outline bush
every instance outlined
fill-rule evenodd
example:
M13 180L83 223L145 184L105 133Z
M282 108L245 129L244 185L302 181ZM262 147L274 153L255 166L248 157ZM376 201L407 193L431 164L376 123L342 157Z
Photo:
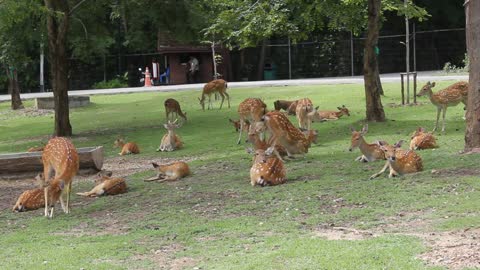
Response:
M469 59L467 54L465 54L464 58L462 61L464 66L463 67L459 66L458 67L454 65L449 62L445 63L444 68L443 66L443 71L447 73L454 73L465 72L469 72Z
M128 87L127 78L128 80L128 72L126 72L123 76L117 75L116 78L115 78L111 80L98 82L93 85L93 88L96 89L102 89L121 88Z

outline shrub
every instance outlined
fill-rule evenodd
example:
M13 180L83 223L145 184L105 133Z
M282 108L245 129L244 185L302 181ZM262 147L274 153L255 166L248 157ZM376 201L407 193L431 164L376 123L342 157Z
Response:
M117 75L116 78L115 78L111 80L98 82L93 85L93 88L96 89L102 89L121 88L128 87L127 78L128 80L128 72L126 72L123 76Z
M468 72L469 70L469 59L467 54L465 54L464 58L462 61L464 66L463 67L459 66L458 67L454 65L449 62L445 63L444 68L443 66L443 71L447 73L451 73Z

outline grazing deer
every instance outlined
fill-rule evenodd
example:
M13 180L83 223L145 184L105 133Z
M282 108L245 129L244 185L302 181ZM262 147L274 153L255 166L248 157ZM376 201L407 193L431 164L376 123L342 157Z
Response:
M254 159L253 164L250 170L250 177L252 186L258 185L262 186L269 185L275 185L282 184L286 182L286 171L283 162L278 158L274 156L271 156L275 148L271 146L265 150L261 149L254 150L250 148L246 149L249 154L254 154Z
M420 150L425 149L436 148L438 147L434 135L431 133L427 133L425 129L421 127L419 127L414 133L411 137L410 148L410 150Z
M461 102L466 105L467 104L468 88L468 82L458 82L451 85L444 89L437 92L438 93L433 93L432 89L435 85L435 82L432 83L428 82L425 84L417 95L418 97L426 95L430 98L431 103L437 107L437 116L435 126L433 132L437 130L440 114L442 110L443 112L442 132L445 132L445 118L447 107L455 106Z
M221 79L217 79L212 81L211 81L204 86L201 99L199 98L200 105L202 106L202 110L204 110L206 96L208 96L208 109L213 108L211 104L211 97L212 93L216 93L218 92L222 99L221 104L219 109L221 109L226 95L227 99L228 105L228 108L230 108L230 101L228 93L226 92L227 88L227 83L225 80Z
M253 125L252 127L249 131L248 136L246 142L249 142L253 144L254 150L265 150L271 146L274 142L274 137L270 137L269 141L262 140L258 134L264 131L264 127L258 128L258 124L256 129ZM283 161L283 157L287 155L287 153L284 147L278 144L274 144L274 152L277 157L278 158ZM263 125L263 122L256 122L258 123L262 123Z
M389 178L405 174L411 173L418 172L423 170L423 166L421 157L412 150L404 150L400 148L403 142L403 139L392 146L386 145L382 142L378 142L379 147L383 151L387 161L385 165L381 171L371 176L370 179L376 178L377 177L384 173L387 168L390 168L389 174Z
M127 192L127 187L126 182L124 178L115 178L111 177L111 173L108 175L100 175L102 174L97 175L97 179L95 181L96 185L90 192L77 193L77 195L91 197L96 197L104 195L113 195L122 194Z
M295 107L296 109L296 101L278 100L277 99L274 103L274 109L278 111L280 111L282 109L286 111L290 114L291 112L289 110L290 106L294 103L295 103ZM293 114L295 114L294 109L293 110Z
M187 120L186 113L182 112L180 105L178 101L172 98L168 98L170 99L165 100L164 104L166 115L166 120L172 120L178 118L178 116L182 117L186 123ZM173 117L173 118L174 119L169 119L169 116L170 115ZM175 116L173 115L174 113L175 115Z
M114 147L117 147L121 149L121 152L117 154L121 155L134 154L139 154L140 152L140 150L138 146L135 142L127 142L126 144L123 138L119 138L114 141Z
M239 104L238 112L240 119L240 124L239 137L237 143L239 145L241 141L242 131L244 130L246 121L249 120L253 123L260 121L262 117L266 112L266 104L261 100L257 98L247 98Z
M64 185L66 189L63 189L59 198L61 203L62 208L65 213L70 213L70 197L72 181L79 169L79 159L77 151L71 141L63 137L55 137L50 139L45 147L42 155L42 159L44 170L44 186L45 210L45 216L52 218L54 209L48 198L50 198L48 184L52 186L60 185ZM62 196L66 192L66 203L65 205ZM53 180L49 182L52 172L55 172ZM52 206L50 213L49 212L49 207Z
M240 120L233 120L229 118L229 122L232 123L235 129L235 132L238 132L240 129L241 125ZM249 120L245 120L245 126L244 130L248 132L248 131L250 128L250 124Z
M183 143L180 138L175 132L174 130L180 128L181 126L180 124L176 124L176 123L178 119L177 118L174 122L168 121L168 123L164 124L165 130L166 128L168 132L162 138L161 143L159 147L156 151L173 151L179 149L183 147Z
M379 144L375 143L373 144L369 144L365 141L364 136L368 131L368 125L364 125L361 131L356 131L352 126L351 129L352 134L351 141L351 145L348 151L352 151L358 147L363 155L355 159L357 161L367 162L371 162L377 160L385 160L385 154L380 148Z
M311 121L307 116L311 111L312 113L313 107L312 101L308 98L298 99L295 110L298 122L299 127L302 128L306 129L310 129Z
M45 192L43 187L26 191L21 194L13 208L12 211L19 212L27 211L31 210L35 210L45 206ZM64 187L64 181L56 181L47 186L49 199L48 197L49 206L53 208L56 203L59 199L61 194ZM37 175L36 179L43 182L43 176Z
M342 115L350 116L349 109L344 106L346 105L342 105L342 107L338 107L336 108L340 111L318 111L318 114L320 119L331 120L338 120ZM318 110L318 106L316 109Z
M154 162L152 162L153 167L158 171L158 172L157 176L144 180L146 181L154 181L159 180L158 182L170 181L174 181L184 177L190 175L190 170L188 164L184 162L180 161L176 162L164 165L160 165Z

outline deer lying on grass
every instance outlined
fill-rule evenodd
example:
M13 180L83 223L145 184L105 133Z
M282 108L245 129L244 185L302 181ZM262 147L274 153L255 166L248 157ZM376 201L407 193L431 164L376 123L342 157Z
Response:
M250 120L252 124L261 120L262 116L266 113L266 104L261 100L257 98L247 98L239 104L238 112L240 119L240 124L239 137L237 143L239 145L241 141L242 131L244 130L246 121Z
M77 195L91 197L96 197L104 195L113 195L122 194L127 192L127 186L124 178L113 178L111 171L106 174L98 174L95 181L96 185L90 192L77 193Z
M158 172L157 176L144 180L146 181L156 181L160 182L169 181L174 181L184 177L190 175L190 170L188 164L184 162L180 161L176 162L164 165L160 165L154 162L152 162L153 167L158 171Z
M420 96L426 95L430 98L431 103L437 107L437 116L435 126L433 132L437 130L440 114L443 109L442 132L445 132L445 117L447 108L449 107L458 105L461 102L466 105L467 104L468 88L468 82L458 82L451 85L444 89L437 92L438 93L433 93L432 89L435 85L435 82L432 83L428 82L425 84L417 95Z
M308 98L298 99L295 110L298 122L299 127L302 128L309 130L310 129L311 121L308 117L307 114L313 111L313 106L312 101Z
M165 134L162 138L161 143L159 147L156 151L173 151L179 149L183 147L183 143L180 138L175 132L174 130L181 127L181 125L177 124L176 123L178 119L177 118L174 122L168 121L168 123L164 124L165 129L167 129L167 134Z
M140 150L138 146L135 142L127 142L126 144L123 138L119 138L114 141L114 147L117 147L121 149L121 152L117 154L121 155L134 154L139 154L140 152Z
M229 118L229 122L232 123L235 129L235 132L238 132L240 130L241 124L240 120L233 120ZM245 120L245 126L244 130L247 131L250 129L250 124L249 120Z
M179 116L183 118L185 123L187 120L186 113L182 112L180 105L178 101L172 98L168 98L170 99L165 100L164 105L166 114L166 118L167 122L169 120L177 119L178 117ZM174 113L175 115L175 116L173 115ZM168 117L171 116L170 118Z
M230 108L230 101L228 93L226 91L227 87L227 83L225 80L221 79L217 79L212 81L211 81L204 86L201 99L199 98L200 105L202 106L202 110L204 110L206 96L208 96L208 105L207 109L213 108L211 102L211 95L218 92L222 99L221 104L219 109L221 109L226 95L227 99L228 105L228 108Z
M28 149L27 152L42 152L45 146L45 144L41 145L43 146L35 146Z
M34 210L45 207L45 187L25 191L21 194L13 208L12 211L19 212ZM64 182L60 181L56 181L47 186L49 199L48 197L49 206L53 208L56 203L59 199L63 189L64 189ZM43 174L36 175L36 179L39 183L43 183Z
M368 132L368 125L364 125L361 131L356 131L352 126L351 129L352 134L351 141L351 145L348 151L352 151L358 147L363 155L355 159L355 161L370 162L377 160L386 160L384 152L380 149L380 145L376 143L372 144L368 144L365 140L363 136Z
M42 155L42 159L44 170L44 180L43 185L45 186L44 190L45 206L45 217L53 218L54 206L48 199L51 198L49 186L55 187L64 185L66 189L62 189L61 193L59 197L63 211L66 213L70 213L70 197L72 181L79 169L79 158L75 147L71 142L71 141L63 137L56 137L49 140L49 141L45 147ZM66 193L66 203L65 205L62 196L62 195ZM52 172L55 172L53 180L49 181ZM49 211L49 207L51 207L50 214Z
M403 139L392 146L388 145L384 145L381 141L378 144L384 153L387 160L385 165L381 171L371 176L370 179L376 178L377 177L384 173L388 166L389 169L389 178L410 173L418 172L423 170L423 166L421 157L412 150L404 150L400 148L403 142Z
M295 115L295 113L296 105L297 101L277 100L274 103L274 109L278 111L279 111L282 109L288 113L290 115ZM293 107L292 105L293 103Z
M254 154L254 159L253 164L250 170L250 177L252 186L258 185L262 186L269 185L275 185L282 184L286 182L286 171L283 162L278 158L274 156L269 156L274 152L274 147L270 147L265 150L261 149L254 150L250 148L247 149L247 153Z
M419 127L414 133L411 137L410 148L410 150L420 150L425 149L436 148L438 147L436 141L436 140L432 133L427 133L425 129L421 127Z
M349 116L350 116L349 109L344 106L346 105L342 105L342 107L338 107L336 108L340 111L318 111L318 114L320 119L331 120L337 120L344 115ZM318 110L318 107L315 109Z

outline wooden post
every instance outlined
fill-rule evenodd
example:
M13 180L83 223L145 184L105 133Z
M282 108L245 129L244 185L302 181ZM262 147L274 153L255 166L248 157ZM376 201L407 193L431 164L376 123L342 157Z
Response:
M413 81L414 85L413 84L414 92L414 96L413 94L414 100L414 104L418 104L416 103L417 87L417 73L416 71L413 73L414 77L414 83Z
M402 73L400 73L401 79L401 91L402 101L402 105L406 104L405 103L404 88L404 74Z

